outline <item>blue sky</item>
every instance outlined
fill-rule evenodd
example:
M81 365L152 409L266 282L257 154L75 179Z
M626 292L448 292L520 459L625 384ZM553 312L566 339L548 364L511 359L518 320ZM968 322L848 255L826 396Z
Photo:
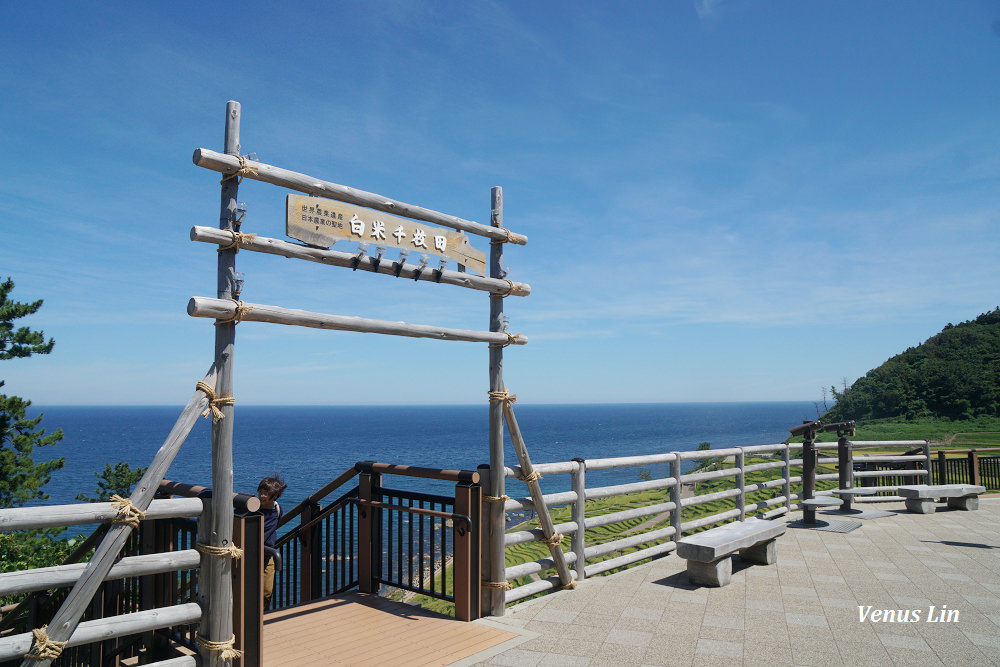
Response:
M214 296L215 251L187 238L191 225L218 225L219 175L191 164L194 148L221 150L226 100L242 103L242 147L264 162L484 223L488 222L491 185L504 186L506 226L529 237L528 246L506 248L511 278L532 284L532 296L505 300L512 330L528 335L530 344L506 350L504 371L508 387L529 403L819 400L821 387L848 381L942 329L999 305L1000 270L1000 126L998 122L999 2L754 2L705 0L645 3L354 2L350 3L4 3L0 8L0 234L0 276L13 276L18 300L46 300L28 323L57 339L51 356L3 362L4 391L28 397L36 404L183 404L212 360L213 325L184 313L190 296ZM236 401L246 404L405 404L486 402L487 350L485 346L244 323L237 328ZM489 325L485 294L240 252L247 301L325 312L483 330ZM247 179L239 189L250 210L243 231L284 238L284 189Z

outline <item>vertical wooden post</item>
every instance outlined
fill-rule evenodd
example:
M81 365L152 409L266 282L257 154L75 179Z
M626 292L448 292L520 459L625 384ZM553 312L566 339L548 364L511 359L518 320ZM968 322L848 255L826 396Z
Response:
M382 530L380 511L366 504L360 504L358 510L358 579L359 591L363 593L377 593L379 588L376 578L380 573L382 556L380 539ZM376 473L359 473L359 500L366 501L379 500L381 495L380 486L380 475Z
M969 484L974 485L981 485L980 465L978 453L974 448L968 455L969 478L970 478Z
M224 548L231 547L234 511L232 502L233 484L233 462L232 457L234 410L233 405L221 405L222 419L212 421L212 523L209 537L211 546ZM224 642L233 638L232 617L232 558L214 557L208 559L207 568L202 569L202 583L208 591L207 603L200 634L211 642ZM219 398L233 396L233 376L235 333L235 322L215 324L215 356L218 366L216 394ZM218 299L234 299L236 248L218 251L217 291ZM239 178L223 178L221 186L220 229L232 231L237 205ZM239 156L241 108L238 102L228 101L226 110L224 153ZM231 661L222 659L218 651L202 650L202 659L208 667L229 666Z
M239 667L262 667L263 605L263 575L264 563L263 540L263 516L255 513L236 518L234 525L234 542L244 550L244 557L237 563L235 579L242 596L239 601L234 600L235 607L241 610L241 623L236 623L237 614L234 613L234 630L237 637L237 647L244 652ZM240 541L236 542L238 534Z
M321 523L317 524L300 533L300 601L305 602L321 598L322 565ZM300 515L300 525L306 525L320 514L321 508L319 502L309 502L304 507Z
M938 477L937 484L947 484L947 467L945 450L938 450Z
M681 498L682 494L681 469L681 461L679 453L675 453L673 458L670 462L671 475L674 479L676 483L670 488L670 497L674 507L671 513L671 524L675 530L673 537L675 544L682 538L682 507Z
M791 477L791 458L790 454L791 446L787 441L782 452L784 466L783 467L783 481L782 492L785 497L785 504L786 512L791 512L791 485L790 481Z
M485 550L489 551L487 581L494 585L485 588L485 596L488 600L484 607L484 612L493 616L502 616L504 612L504 590L495 586L505 580L505 556L504 552L505 514L503 502L491 502L487 504L488 510L488 529L484 536L486 543ZM495 499L505 496L505 470L502 402L498 400L489 400L489 425L490 473L487 494ZM504 390L502 367L503 358L502 345L489 344L489 381L490 393ZM489 301L490 305L489 331L495 332L503 330L503 296L490 293ZM491 225L498 228L503 226L503 203L502 188L498 186L491 189ZM490 278L502 278L503 243L490 242Z
M469 526L458 520L453 522L454 565L453 572L455 613L457 620L470 621L479 617L480 597L479 585L480 581L478 543L479 539L478 520L481 490L479 486L470 484L457 484L455 490L455 514L463 515L470 518Z
M159 530L160 520L146 522L140 525L140 553L145 554L157 553L156 535ZM155 596L156 575L145 575L139 579L140 594L140 608L144 610L157 608ZM155 636L155 631L149 631L142 634L142 643L147 659L155 654L154 640Z
M572 475L572 486L577 498L572 507L572 517L577 527L572 539L572 549L576 556L575 569L577 581L583 581L585 577L585 528L586 506L586 483L585 479L586 465L585 458L575 458L572 460L578 464Z
M246 630L245 626L246 618L245 608L246 604L246 588L245 584L246 574L246 541L245 525L242 517L234 515L232 539L234 545L244 550L244 558L234 563L232 576L233 584L232 594L233 598L233 631L235 639L235 648L244 653L244 641L246 637ZM242 661L241 667L247 667L246 661Z
M739 494L736 498L736 507L739 511L739 521L743 521L746 517L745 506L745 454L741 447L740 450L735 456L735 464L738 470L735 480L736 488L740 490Z
M925 483L929 485L933 484L933 474L931 456L930 452L929 441L925 440L922 445L922 453L924 457L923 465L920 467L928 473L925 477L926 482Z
M481 615L489 615L491 611L492 590L488 587L481 585L483 581L491 570L491 562L492 556L490 535L494 513L503 510L494 506L503 504L499 502L488 502L483 500L481 508L479 529L480 533L480 602L479 601ZM480 478L481 497L487 496L491 487L489 464L480 464L477 468Z

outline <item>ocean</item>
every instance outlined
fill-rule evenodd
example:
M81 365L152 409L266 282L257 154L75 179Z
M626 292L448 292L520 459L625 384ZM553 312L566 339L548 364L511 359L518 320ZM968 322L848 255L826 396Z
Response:
M488 405L475 406L343 407L237 406L234 427L234 489L253 494L260 478L277 472L289 484L281 503L288 509L362 459L435 468L472 469L488 461ZM813 402L745 402L600 405L514 405L514 409L533 463L694 450L702 442L710 442L713 449L784 442L789 428L817 415ZM148 465L180 413L180 407L128 407L32 406L28 415L44 414L43 424L50 432L60 427L66 436L57 446L35 449L35 461L65 456L66 467L54 473L45 490L51 497L44 504L71 503L78 492L94 496L97 482L95 475L106 463L127 462L134 467ZM168 480L211 486L210 426L207 420L199 419L169 471ZM588 472L588 486L639 481L637 468ZM386 480L386 487L448 493L450 485L409 478ZM569 490L569 475L552 475L541 481L544 493ZM653 477L670 474L667 465L647 467ZM505 454L508 466L518 462L508 441Z

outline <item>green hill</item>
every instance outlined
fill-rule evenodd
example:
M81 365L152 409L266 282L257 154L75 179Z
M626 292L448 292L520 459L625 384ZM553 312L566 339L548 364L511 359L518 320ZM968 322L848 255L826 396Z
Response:
M939 333L921 344L893 357L858 380L843 392L832 390L837 404L821 419L825 421L865 420L889 418L914 419L930 417L957 420L988 416L1000 416L1000 307L973 320L954 325L949 324Z

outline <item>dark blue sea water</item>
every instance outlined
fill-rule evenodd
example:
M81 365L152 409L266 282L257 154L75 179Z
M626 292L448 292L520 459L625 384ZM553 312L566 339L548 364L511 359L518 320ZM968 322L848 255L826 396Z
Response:
M277 471L290 485L281 504L290 507L362 459L435 468L473 468L488 461L488 406L368 407L238 406L234 427L234 484L237 491L254 493L259 479ZM514 405L533 463L692 450L704 441L714 448L782 442L788 435L788 428L816 415L812 402L597 405ZM95 494L96 473L107 463L126 461L134 467L148 465L180 413L180 407L54 407L37 408L44 413L43 423L50 431L60 427L66 436L57 446L35 450L35 460L65 456L66 466L52 475L47 504L72 502L77 493ZM208 420L199 420L171 467L168 479L211 486L210 430ZM588 472L588 486L638 481L637 469ZM385 486L447 493L447 485L428 488L427 481L396 477ZM570 489L568 475L548 476L541 483L546 493ZM508 466L517 463L516 457L508 442L506 452ZM666 465L649 470L655 476L669 474Z

